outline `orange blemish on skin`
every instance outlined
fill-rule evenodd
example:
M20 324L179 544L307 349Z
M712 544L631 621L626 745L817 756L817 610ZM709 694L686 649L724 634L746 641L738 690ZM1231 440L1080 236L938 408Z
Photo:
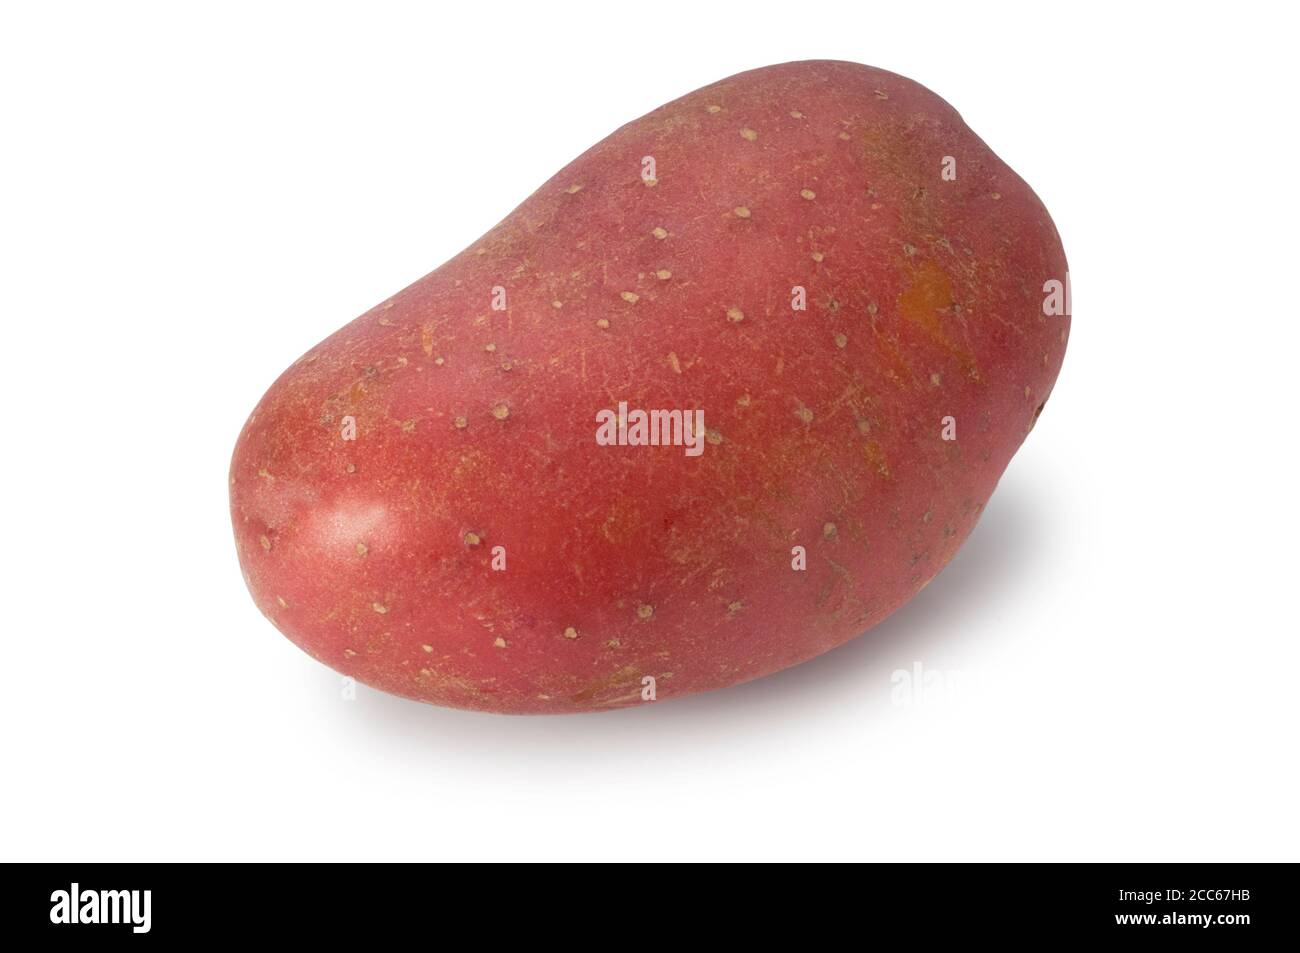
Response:
M904 318L942 346L961 361L967 371L977 373L973 358L967 350L950 339L941 322L940 313L951 308L955 302L950 281L945 272L931 260L925 259L916 264L912 269L908 286L899 296L898 303L899 312Z
M864 453L869 464L885 477L889 477L890 473L887 460L883 449L877 441L868 441L864 446Z
M570 701L578 703L588 702L600 695L605 695L611 692L617 692L619 697L615 701L622 700L624 696L631 697L632 692L640 693L640 669L633 665L623 667L606 677L592 681L579 691L570 696ZM605 644L611 648L617 648L619 644L617 640L611 640Z

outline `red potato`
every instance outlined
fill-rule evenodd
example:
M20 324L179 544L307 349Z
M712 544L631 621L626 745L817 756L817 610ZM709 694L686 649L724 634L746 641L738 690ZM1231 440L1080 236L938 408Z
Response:
M899 75L847 62L808 60L745 72L682 97L623 127L573 161L488 233L450 261L313 347L274 383L245 425L231 462L231 508L240 561L256 604L285 635L318 660L374 688L441 705L514 713L600 710L720 688L793 666L861 634L914 596L956 552L1047 399L1063 358L1070 320L1057 301L1068 280L1060 239L1043 205L938 96ZM638 411L655 412L652 444Z

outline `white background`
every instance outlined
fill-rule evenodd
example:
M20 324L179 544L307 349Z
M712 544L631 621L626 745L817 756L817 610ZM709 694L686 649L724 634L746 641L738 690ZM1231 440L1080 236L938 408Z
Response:
M1281 23L1282 3L1209 8L1081 5L1068 14L1043 5L653 2L630 4L221 4L7 5L0 17L0 311L3 322L3 616L0 651L0 857L11 859L861 858L866 859L1300 859L1297 752L1296 251L1295 24ZM256 610L239 575L227 509L226 469L236 435L263 389L311 344L461 250L588 145L661 103L740 70L802 58L845 58L898 71L936 90L1042 196L1063 235L1073 278L1074 330L1055 395L961 554L915 601L865 637L793 671L704 696L599 715L521 718L441 710L364 690L345 703L336 676L284 640ZM941 682L905 703L890 675L919 664Z

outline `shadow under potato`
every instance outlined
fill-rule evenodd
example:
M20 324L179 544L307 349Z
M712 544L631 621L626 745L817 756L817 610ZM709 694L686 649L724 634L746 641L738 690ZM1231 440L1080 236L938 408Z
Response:
M969 621L1009 588L1036 554L1042 525L1031 489L1006 479L990 500L975 529L950 563L914 598L881 623L844 645L792 668L745 683L679 699L666 699L614 711L563 715L515 716L439 708L358 686L357 702L347 707L354 720L401 735L420 735L447 744L461 729L470 729L476 747L498 734L508 736L515 742L541 743L583 734L592 738L642 736L678 722L698 732L704 724L773 715L788 716L792 710L842 704L848 695L860 700L864 692L876 693L882 702L889 702L891 672L928 656L943 645L961 639Z

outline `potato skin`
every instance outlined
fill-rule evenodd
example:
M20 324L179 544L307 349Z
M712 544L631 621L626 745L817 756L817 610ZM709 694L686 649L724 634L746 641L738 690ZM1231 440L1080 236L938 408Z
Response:
M1066 261L1056 229L1038 198L935 94L900 76L854 63L807 60L745 72L684 96L621 128L568 165L491 231L447 263L322 341L285 371L256 406L237 442L230 473L231 509L240 561L255 603L286 636L323 663L378 689L441 705L512 713L588 711L643 703L643 677L653 676L657 701L749 680L804 661L861 634L916 594L956 552L1048 397L1063 359L1070 317L1044 314L1044 282L1066 279ZM697 458L676 447L598 447L595 414L622 401L633 408L703 408L709 440ZM807 311L791 310L793 286L807 289ZM493 287L505 288L507 310L491 310ZM956 180L940 177L944 156L956 159ZM806 550L806 570L791 568L794 546ZM496 546L505 547L506 571L492 569ZM941 438L947 416L955 417L956 440ZM654 157L654 181L642 178L645 156ZM347 417L355 418L355 440L342 439Z

